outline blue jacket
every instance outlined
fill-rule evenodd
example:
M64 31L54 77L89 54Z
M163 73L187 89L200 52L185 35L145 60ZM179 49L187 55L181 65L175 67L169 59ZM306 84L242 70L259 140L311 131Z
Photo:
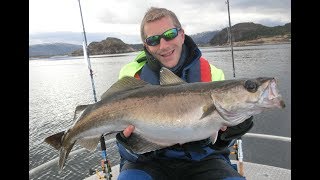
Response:
M171 69L173 72L184 80L189 83L194 82L207 81L224 80L224 75L223 71L208 63L208 61L202 57L202 53L190 37L186 35L185 43L184 43L181 57L176 67ZM188 143L182 146L176 146L178 145L161 150L140 155L134 153L127 149L118 141L117 142L121 158L120 167L125 159L126 160L133 162L149 160L155 158L171 158L191 160L199 161L200 160L215 152L215 150L210 145L211 143L209 138L204 140L195 142ZM126 75L137 76L141 79L152 84L159 84L159 76L160 64L154 64L158 61L152 61L152 56L145 50L132 62L122 68L119 77L120 78Z

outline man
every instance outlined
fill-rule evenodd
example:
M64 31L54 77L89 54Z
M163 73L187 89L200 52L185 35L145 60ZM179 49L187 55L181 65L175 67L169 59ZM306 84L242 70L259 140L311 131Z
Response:
M210 138L199 141L187 143L182 145L178 144L158 151L141 154L135 154L129 149L125 149L125 142L130 139L130 135L134 130L134 126L129 126L122 132L117 134L117 143L121 157L120 166L120 173L118 177L119 180L134 179L152 180L160 179L244 179L231 164L229 158L229 147L233 144L234 140L249 131L253 125L252 117L237 126L231 127L223 127L219 133L216 143L212 145ZM144 50L136 58L136 59L123 67L120 72L119 78L126 76L133 76L143 80L152 84L159 84L159 71L162 66L166 67L187 82L204 82L224 80L224 75L223 71L210 64L202 55L199 49L190 37L186 35L177 17L172 11L162 8L156 8L152 7L146 13L141 24L141 37L144 44Z

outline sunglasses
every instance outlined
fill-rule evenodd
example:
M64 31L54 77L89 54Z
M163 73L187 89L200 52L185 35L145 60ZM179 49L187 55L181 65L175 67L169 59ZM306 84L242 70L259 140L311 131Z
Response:
M161 39L162 38L163 38L167 41L174 39L176 36L177 38L178 32L182 29L180 28L174 28L170 29L166 31L162 34L161 35L157 35L151 36L145 39L146 44L150 46L155 46L159 44Z

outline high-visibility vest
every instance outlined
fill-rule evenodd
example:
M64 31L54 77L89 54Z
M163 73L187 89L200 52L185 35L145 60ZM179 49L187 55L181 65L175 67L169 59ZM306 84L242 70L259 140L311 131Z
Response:
M200 64L201 82L217 81L224 80L225 80L224 74L222 70L209 63L204 57L200 57L199 62L200 60ZM139 78L139 72L145 64L146 62L146 56L144 51L141 51L137 57L131 62L125 65L120 71L119 75L119 79L120 79L125 76L130 76L134 77Z

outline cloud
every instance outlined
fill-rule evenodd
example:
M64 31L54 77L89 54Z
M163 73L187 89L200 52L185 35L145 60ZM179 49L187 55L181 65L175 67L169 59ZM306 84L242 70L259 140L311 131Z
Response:
M39 44L46 43L68 43L73 44L82 45L83 41L83 33L81 32L46 32L42 33L35 33L29 34L29 45ZM128 44L137 44L141 43L140 37L139 36L131 35L126 35L119 33L86 33L87 41L88 45L92 42L98 42L103 40L107 38L108 37L113 37L121 39L124 42Z
M140 24L146 9L147 9L150 3L149 3L145 1L138 0L134 1L117 1L113 0L108 2L113 5L109 6L106 6L102 8L101 9L97 14L97 18L101 23L114 24Z
M172 1L166 0L155 0L151 1L147 0L81 0L81 6L86 33L97 34L101 33L108 34L114 34L118 36L122 35L128 37L139 36L140 32L140 24L145 12L152 6L163 7L175 12L187 34L194 34L205 31L209 31L220 30L228 26L228 14L226 0L176 0ZM80 15L78 0L29 0L29 33L69 32L82 32L82 25ZM250 22L259 23L268 26L282 25L291 21L291 0L266 0L262 1L250 0L233 0L228 2L230 3L230 13L232 25L242 22ZM68 36L63 38L71 39ZM35 42L33 38L29 40Z

